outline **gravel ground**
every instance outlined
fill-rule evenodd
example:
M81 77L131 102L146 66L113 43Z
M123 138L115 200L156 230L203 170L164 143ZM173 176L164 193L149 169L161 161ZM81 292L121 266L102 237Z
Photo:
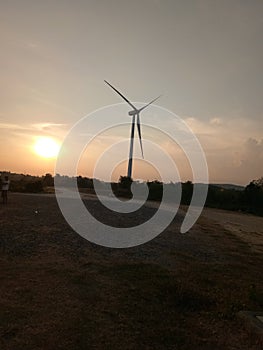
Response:
M127 249L110 249L90 243L74 232L62 216L53 195L27 195L10 193L8 206L0 205L0 261L1 265L0 294L0 350L77 349L205 349L225 349L258 350L262 345L257 338L246 329L235 314L242 309L263 309L263 286L260 278L262 262L262 219L237 213L230 213L206 208L199 220L187 234L180 234L179 229L184 216L184 210L180 210L173 221L166 230L153 240L143 245ZM155 205L144 207L137 214L116 215L101 206L95 197L85 195L84 203L94 215L106 223L121 227L137 224L150 218L156 211ZM231 229L237 225L243 231Z

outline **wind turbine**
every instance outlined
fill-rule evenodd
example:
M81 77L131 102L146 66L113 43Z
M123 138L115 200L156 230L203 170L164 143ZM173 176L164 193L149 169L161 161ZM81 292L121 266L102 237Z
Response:
M142 144L141 130L140 123L140 112L158 99L161 95L156 98L138 110L124 95L108 82L105 80L103 81L107 84L118 94L134 109L130 111L129 110L128 115L132 116L132 122L130 140L129 160L128 165L127 177L131 178L132 174L133 151L134 139L134 135L135 123L136 121L139 138L142 155L143 159L144 158Z

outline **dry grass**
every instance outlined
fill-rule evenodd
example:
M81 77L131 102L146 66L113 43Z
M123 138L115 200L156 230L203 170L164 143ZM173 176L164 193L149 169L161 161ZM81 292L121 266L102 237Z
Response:
M145 245L123 250L110 249L96 246L84 240L71 230L60 213L54 198L11 194L10 202L7 207L0 206L1 238L1 271L0 316L1 350L106 349L219 349L260 350L259 340L245 329L235 313L243 309L263 309L263 287L260 278L262 267L262 255L252 250L250 245L217 223L203 217L187 235L181 235L177 232L183 215L179 214L169 228L154 240ZM104 218L106 214L93 197L87 204L94 211L101 211ZM140 217L149 217L150 209L145 208ZM130 223L137 218L130 216Z

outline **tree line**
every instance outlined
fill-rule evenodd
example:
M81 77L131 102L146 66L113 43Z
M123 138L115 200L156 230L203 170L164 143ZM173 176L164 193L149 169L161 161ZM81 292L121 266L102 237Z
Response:
M205 205L209 207L224 209L228 210L241 211L263 216L263 176L261 178L250 182L244 189L226 188L224 186L209 184L208 189L208 193ZM8 174L11 180L10 187L10 191L19 192L43 193L54 192L54 177L48 173L42 176L35 176L19 174ZM164 186L173 186L181 186L181 199L180 203L183 205L189 205L191 201L194 184L190 181L179 183L171 183L165 184L159 181L146 181L149 191L148 200L161 201L163 193ZM95 194L94 187L95 182L99 182L102 188L105 183L97 179L93 179L86 177L79 176L75 178L58 174L61 185L70 186L76 179L79 189ZM111 183L112 189L116 196L123 197L132 197L131 189L132 179L125 176L120 176L118 183ZM142 185L135 181L136 186ZM195 186L204 186L201 184L195 184Z

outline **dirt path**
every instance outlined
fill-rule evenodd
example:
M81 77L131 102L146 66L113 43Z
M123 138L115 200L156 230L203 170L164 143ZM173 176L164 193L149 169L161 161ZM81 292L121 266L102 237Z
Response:
M263 217L260 217L252 215L241 213L222 210L217 209L205 208L202 213L202 217L219 224L229 231L234 234L240 239L248 244L252 250L263 253Z

